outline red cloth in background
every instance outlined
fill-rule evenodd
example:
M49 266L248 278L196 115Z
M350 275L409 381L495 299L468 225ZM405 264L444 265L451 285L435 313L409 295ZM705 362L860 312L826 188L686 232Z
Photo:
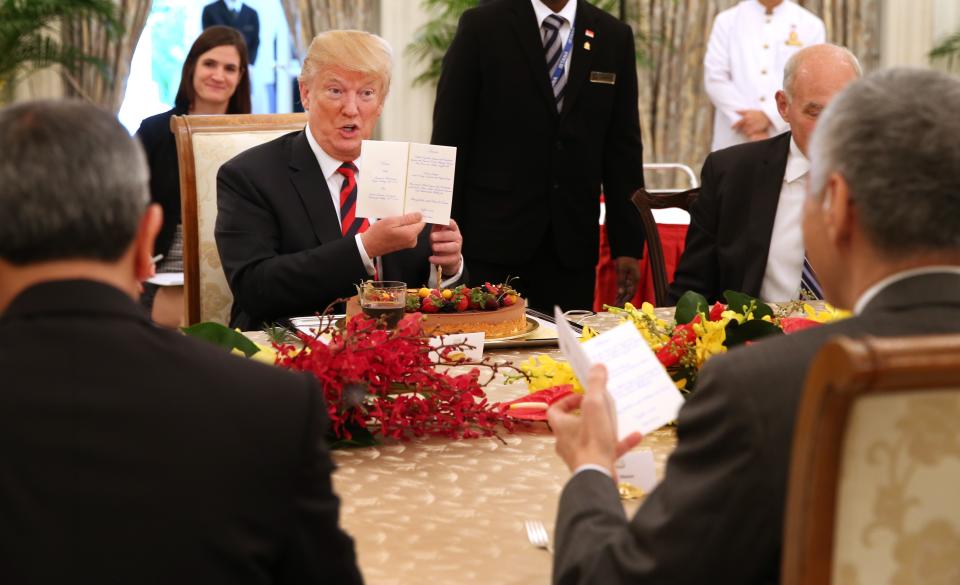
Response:
M600 225L600 257L596 270L596 282L594 300L594 311L602 311L604 304L615 304L617 291L615 263L611 257L605 226ZM672 280L675 269L683 252L688 225L682 224L658 224L658 230L662 244L668 282ZM655 304L653 276L648 260L648 255L645 244L642 258L639 262L641 275L637 293L631 302L638 307L645 301Z

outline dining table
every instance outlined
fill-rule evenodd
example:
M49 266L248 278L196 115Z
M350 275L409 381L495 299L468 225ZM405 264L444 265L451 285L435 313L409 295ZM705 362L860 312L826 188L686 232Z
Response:
M502 430L495 436L471 439L419 438L404 442L391 440L375 446L334 450L334 489L341 499L341 525L354 539L360 569L369 585L464 585L475 584L528 585L550 583L552 554L529 543L524 526L526 520L542 521L553 542L553 530L559 496L571 473L555 452L555 439L545 422L518 423L511 431ZM520 345L503 349L488 343L483 356L499 363L518 365L532 356L546 355L563 360L557 347ZM637 450L651 450L658 476L662 476L666 460L676 444L674 427L665 427L646 436ZM510 401L530 392L524 380L509 383L501 370L484 388L490 402ZM582 322L602 332L620 323L614 314L602 313L586 317ZM632 514L642 502L638 499L623 502L627 515Z

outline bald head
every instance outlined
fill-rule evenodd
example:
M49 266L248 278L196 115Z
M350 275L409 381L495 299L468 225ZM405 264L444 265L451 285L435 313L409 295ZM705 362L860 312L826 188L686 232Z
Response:
M832 74L840 77L857 79L862 76L862 70L859 62L855 55L843 46L829 44L817 44L802 49L793 55L787 62L784 69L783 88L788 97L793 96L795 91L795 83L809 83L813 80L826 78Z
M779 113L790 126L793 138L801 152L807 154L807 147L818 117L834 96L862 74L858 60L850 51L840 46L828 44L820 44L801 49L788 60L784 73L784 90L778 91L776 97Z

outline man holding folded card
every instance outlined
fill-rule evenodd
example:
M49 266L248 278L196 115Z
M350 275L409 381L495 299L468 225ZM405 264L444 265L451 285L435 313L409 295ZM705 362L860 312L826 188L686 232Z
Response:
M953 110L960 99L960 80L939 72L894 68L865 78L845 88L821 114L810 145L810 177L802 214L807 251L828 300L855 313L852 318L785 336L766 339L712 358L701 370L696 391L681 409L677 421L678 446L667 462L665 477L630 521L625 516L612 478L615 460L638 441L637 435L618 434L611 396L606 389L607 372L601 365L588 371L585 396L577 396L551 406L548 416L557 437L557 451L575 473L561 495L556 528L555 584L699 583L774 583L779 581L788 470L796 412L808 366L823 343L833 336L896 336L960 332L960 220L958 194L960 183L960 119Z
M382 38L362 31L328 31L316 36L309 48L300 79L301 99L310 116L306 128L246 151L222 166L218 175L218 215L215 234L221 261L234 298L230 325L250 330L284 318L321 311L335 299L355 294L354 285L369 278L404 281L410 285L451 286L463 278L462 237L455 221L425 229L426 223L419 212L374 219L357 214L357 183L363 169L361 142L369 138L382 111L390 82L391 50ZM438 283L434 265L440 267L445 281Z

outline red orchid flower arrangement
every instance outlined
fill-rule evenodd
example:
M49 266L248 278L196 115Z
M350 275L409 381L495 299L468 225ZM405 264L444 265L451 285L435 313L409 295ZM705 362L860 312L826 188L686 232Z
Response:
M475 367L464 373L453 374L437 369L438 365L461 365L453 358L465 348L459 345L442 345L438 348L431 347L421 328L422 314L414 313L405 316L393 331L379 327L376 321L357 315L348 321L343 330L334 327L332 321L312 334L297 332L298 344L276 343L276 365L313 374L322 384L334 437L341 442L338 446L375 444L380 437L403 440L425 436L439 436L457 439L496 435L498 429L512 430L512 422L503 416L496 404L489 403L482 388L503 365L485 362L477 364L490 369L491 377L481 384L479 369Z

